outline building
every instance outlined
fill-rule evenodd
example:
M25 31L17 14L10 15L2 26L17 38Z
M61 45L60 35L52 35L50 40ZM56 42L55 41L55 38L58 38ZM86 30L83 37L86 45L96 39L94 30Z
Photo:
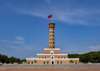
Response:
M49 43L48 48L44 48L43 51L43 53L40 53L35 56L37 57L31 58L26 58L27 64L66 64L71 63L78 64L79 62L79 58L68 58L68 54L64 53L61 52L60 48L55 48L55 23L52 23L51 20L48 27L49 29Z

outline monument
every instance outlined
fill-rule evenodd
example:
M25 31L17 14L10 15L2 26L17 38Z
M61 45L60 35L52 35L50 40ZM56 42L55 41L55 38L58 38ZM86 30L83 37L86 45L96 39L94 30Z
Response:
M48 27L49 29L49 41L48 48L44 48L42 53L37 54L36 57L30 58L26 58L27 64L66 64L71 63L78 64L79 62L79 58L68 58L68 54L66 53L62 53L60 48L56 48L55 45L55 23L53 23L51 19L52 17L52 15L49 15L48 17L50 20Z

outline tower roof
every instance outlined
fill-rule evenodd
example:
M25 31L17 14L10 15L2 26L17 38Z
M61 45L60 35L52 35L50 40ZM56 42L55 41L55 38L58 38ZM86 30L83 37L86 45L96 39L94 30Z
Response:
M48 24L55 25L55 23L51 22Z
M49 28L55 28L55 23L49 23Z

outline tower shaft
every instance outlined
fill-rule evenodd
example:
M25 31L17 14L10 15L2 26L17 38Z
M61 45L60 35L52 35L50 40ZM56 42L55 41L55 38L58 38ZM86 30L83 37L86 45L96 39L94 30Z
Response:
M49 23L49 48L55 48L55 24L53 23Z

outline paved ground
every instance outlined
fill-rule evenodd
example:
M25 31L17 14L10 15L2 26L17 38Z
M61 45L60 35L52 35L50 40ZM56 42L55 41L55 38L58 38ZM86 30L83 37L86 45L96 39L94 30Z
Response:
M1 65L0 67L0 71L100 71L100 64L74 64L60 65L20 65L16 64L12 65L8 64L10 65L3 64L5 65Z

